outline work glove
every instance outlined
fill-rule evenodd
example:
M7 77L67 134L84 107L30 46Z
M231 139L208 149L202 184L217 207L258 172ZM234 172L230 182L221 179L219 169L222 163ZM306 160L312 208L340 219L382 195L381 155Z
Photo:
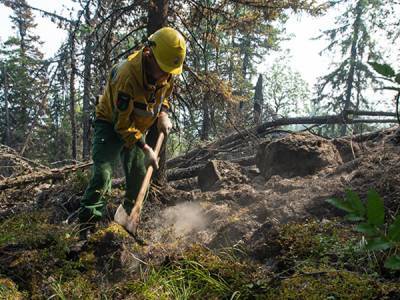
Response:
M152 165L155 170L156 170L159 168L158 163L158 159L155 153L151 147L147 144L145 144L143 148L143 151L146 157L146 160L148 165Z
M157 126L158 131L161 132L162 132L167 136L172 128L172 124L166 112L161 112L158 117Z

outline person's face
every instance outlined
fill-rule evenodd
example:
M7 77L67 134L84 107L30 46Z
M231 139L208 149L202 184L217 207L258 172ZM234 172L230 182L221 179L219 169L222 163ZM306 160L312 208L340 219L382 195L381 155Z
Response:
M150 50L145 52L146 60L147 64L146 65L146 73L150 76L157 82L167 80L169 76L169 73L163 71L159 66L155 58L150 49L148 49Z

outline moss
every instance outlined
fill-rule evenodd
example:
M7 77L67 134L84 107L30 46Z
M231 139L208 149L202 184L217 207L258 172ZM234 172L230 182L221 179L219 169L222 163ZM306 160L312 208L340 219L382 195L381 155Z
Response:
M350 226L342 224L335 220L321 222L314 220L305 222L287 224L279 227L277 237L281 250L276 259L278 268L276 274L268 285L267 299L370 299L385 298L389 299L400 296L400 286L398 282L390 282L379 276L380 265L374 257L369 255L359 245L360 236L352 230Z
M71 260L69 256L71 246L76 240L76 235L73 227L64 225L64 226L53 224L49 221L50 212L46 211L34 211L36 212L23 213L15 216L5 221L0 224L0 247L3 251L0 254L0 259L2 263L0 266L0 271L9 277L14 279L20 289L29 292L31 298L40 298L44 293L43 289L47 286L46 280L51 276L69 278L75 277L80 271L82 264L78 261Z
M81 253L79 257L79 262L88 269L92 269L95 265L96 261L96 258L94 254L93 250L89 250L91 251L86 251Z
M380 265L367 254L359 245L360 235L353 231L351 226L346 225L344 226L336 220L326 221L322 223L316 220L313 220L302 223L293 223L284 225L279 228L278 238L282 253L279 259L286 268L291 268L298 262L304 260L334 265L337 268L345 268L352 271L366 272L372 274L380 271Z
M280 281L278 285L270 289L266 296L267 299L354 299L388 299L396 293L399 295L400 289L396 284L381 283L366 275L362 275L344 270L336 270L329 267L312 267L308 266L303 268L287 278Z
M18 291L16 284L11 280L7 278L0 278L0 299L9 300L18 300L27 299L27 294L22 293Z
M17 215L0 223L0 247L11 244L18 245L24 245L34 247L36 247L40 245L49 243L55 233L58 232L57 226L48 223L49 214L45 212L30 212Z
M95 243L110 237L111 235L114 239L118 239L122 240L130 237L129 233L120 225L114 222L113 221L110 225L97 231L97 232L90 236L89 241L91 243Z
M284 225L280 228L279 241L287 256L295 258L302 258L323 255L330 251L335 244L346 242L346 243L354 237L349 229L346 233L344 228L340 232L337 228L338 224L334 222L328 222L322 223L314 220L303 223L292 223Z

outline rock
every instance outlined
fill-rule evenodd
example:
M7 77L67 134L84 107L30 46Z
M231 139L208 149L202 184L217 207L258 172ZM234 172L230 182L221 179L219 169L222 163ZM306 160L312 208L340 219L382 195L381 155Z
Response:
M256 158L256 162L262 176L267 179L274 175L278 175L284 178L289 178L297 176L305 176L314 174L326 167L330 166L334 167L342 163L342 159L336 147L328 140L309 134L293 134L267 144L262 144L258 150Z
M205 167L199 171L198 178L198 183L201 191L214 191L218 190L222 188L226 188L233 185L243 183L247 183L249 180L243 173L241 166L235 163L228 162L226 161L212 160L207 163Z

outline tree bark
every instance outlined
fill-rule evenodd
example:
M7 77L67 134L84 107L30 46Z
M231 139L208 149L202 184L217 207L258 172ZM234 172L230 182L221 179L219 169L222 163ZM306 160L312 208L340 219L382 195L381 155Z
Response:
M70 74L69 92L70 100L70 111L71 133L72 140L71 143L71 151L72 159L77 160L77 137L76 128L75 105L75 76L76 65L75 54L75 40L74 31L71 27L70 46L70 69L71 67Z
M361 19L362 11L362 0L358 0L356 8L356 18L353 25L353 33L351 49L350 58L350 67L348 75L346 82L346 87L344 107L343 111L345 112L350 109L351 105L351 99L353 87L357 52L358 39L360 28ZM341 128L341 134L342 136L346 134L347 125L343 124Z
M161 28L167 25L168 10L169 0L150 0L148 12L147 36L149 36L156 31ZM155 184L161 186L165 185L167 181L165 172L166 168L166 149L167 137L164 141L163 146L159 154L160 159L159 162L159 169L153 173L153 180ZM156 122L149 130L146 139L147 143L154 148L156 144L158 133Z
M9 111L8 92L8 88L7 69L5 62L3 71L4 75L4 90L5 110L5 131L4 144L8 146L10 145L10 116Z
M254 104L254 122L257 126L258 125L262 122L262 118L263 96L263 88L262 90L263 84L263 79L261 74L260 73L255 87Z
M166 26L167 22L168 12L168 8L169 0L151 0L149 5L148 16L147 34L150 35L159 29L165 26Z
M90 110L91 112L90 103L90 94L91 76L92 54L92 45L93 43L91 37L87 37L84 52L85 59L84 60L84 75L83 98L83 122L82 145L82 151L83 159L85 160L89 159L90 155L90 144L91 146L90 137ZM89 17L86 16L88 22Z
M202 121L201 140L203 140L204 141L209 139L210 130L211 126L211 121L210 117L209 104L208 93L206 93L203 100L202 104L203 116Z
M250 53L249 53L251 45L251 41L249 36L246 36L244 41L240 46L241 50L243 54L242 65L242 75L244 80L246 80L247 75L250 64ZM245 114L244 110L243 112L245 102L244 101L240 101L239 106L239 110L241 114ZM240 95L244 95L244 91L240 91Z

